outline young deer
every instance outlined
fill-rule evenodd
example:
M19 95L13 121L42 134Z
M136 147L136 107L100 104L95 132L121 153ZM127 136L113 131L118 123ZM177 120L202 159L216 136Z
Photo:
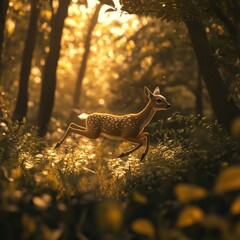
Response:
M85 114L78 115L80 119L85 119L86 123L86 128L76 124L72 123L68 126L67 130L62 139L56 144L55 149L61 145L70 133L76 133L91 139L96 139L102 136L112 139L116 139L125 140L134 143L139 144L131 150L122 153L119 157L127 156L135 151L140 148L143 144L143 140L146 139L146 148L144 152L141 157L141 161L145 157L148 152L149 146L149 134L143 131L158 110L165 110L170 108L170 104L169 104L164 96L160 95L159 87L156 87L153 93L146 87L144 87L144 91L149 101L143 110L138 113L134 114L129 114L121 116L102 113L94 113L89 115Z

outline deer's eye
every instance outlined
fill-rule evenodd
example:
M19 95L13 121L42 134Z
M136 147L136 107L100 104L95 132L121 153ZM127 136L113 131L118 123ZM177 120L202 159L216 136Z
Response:
M161 99L157 99L156 101L158 104L162 102L162 100Z

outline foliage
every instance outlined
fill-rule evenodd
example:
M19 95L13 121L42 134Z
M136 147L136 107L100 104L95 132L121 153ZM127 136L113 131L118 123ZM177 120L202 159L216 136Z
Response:
M160 122L151 127L155 129L154 134L159 137L159 142L152 145L151 153L144 162L139 162L138 153L125 159L116 159L117 154L129 147L127 143L117 145L106 140L99 140L92 142L84 138L79 139L69 138L63 147L57 151L53 151L51 146L63 131L48 136L49 144L35 137L35 130L24 125L17 132L14 126L8 125L4 137L0 143L2 150L6 141L13 143L8 146L11 153L8 157L1 155L0 170L1 183L0 187L1 235L8 239L16 239L16 235L23 239L35 238L46 239L73 239L77 238L102 239L108 236L114 239L239 239L239 173L240 148L239 143L230 137L216 124L209 124L205 120L194 117L175 114L165 122ZM9 122L5 115L5 122Z
M119 94L113 94L110 101L106 104L111 111L122 110L129 112L139 110L145 98L142 93L143 86L159 86L163 94L167 95L170 102L174 102L174 111L181 109L181 112L191 112L195 107L198 73L198 69L189 40L187 38L186 30L183 24L168 23L164 22L160 24L159 20L151 19L136 31L133 35L128 38L126 43L123 47L123 51L128 51L121 69L117 65L113 72L117 73L117 79L113 79L110 89L112 93L116 92ZM140 104L136 110L136 102ZM120 100L124 98L124 103ZM207 103L204 108L208 108ZM128 88L124 87L128 84ZM205 98L207 94L203 94Z
M172 1L158 1L154 0L148 1L136 1L122 0L120 1L108 1L107 4L111 6L115 4L115 9L112 11L122 11L131 14L136 14L140 16L149 16L154 17L163 22L163 20L169 21L173 21L178 23L195 19L200 20L204 24L206 33L207 33L211 43L211 47L215 53L214 55L216 63L223 77L224 81L228 86L232 86L228 91L229 98L233 98L237 105L239 100L236 91L234 91L236 85L239 73L239 56L240 50L239 52L240 41L239 43L240 27L239 22L240 7L238 2L234 0L228 1L217 1L217 2L210 0L201 1L197 0L191 1L182 0ZM156 35L154 39L157 39ZM186 49L184 49L185 53Z

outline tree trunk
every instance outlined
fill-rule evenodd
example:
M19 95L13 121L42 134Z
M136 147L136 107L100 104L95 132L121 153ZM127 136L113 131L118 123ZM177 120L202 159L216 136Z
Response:
M201 117L203 117L203 94L202 89L203 91L202 80L202 76L200 70L198 71L197 86L195 93L196 99L195 105L196 109L196 114Z
M228 93L227 88L223 81L217 68L215 62L205 30L203 24L199 20L193 19L185 19L185 23L187 27L191 40L196 57L200 70L204 80L212 103L212 107L219 122L221 124L228 130L230 130L232 121L238 116L240 116L240 111L237 107L233 99L228 99Z
M84 44L84 53L82 59L81 65L78 73L78 77L76 82L75 89L74 97L73 102L73 107L71 116L75 108L79 108L80 102L81 87L87 67L87 62L90 52L91 41L92 33L98 21L99 12L101 8L101 6L99 3L96 7L95 11L90 22Z
M13 115L13 120L18 120L16 121L22 122L23 118L25 118L27 114L28 95L28 91L29 75L30 77L32 59L37 35L37 29L38 29L37 25L40 8L38 5L38 0L32 0L31 5L31 10L29 24L23 52L22 63L20 74L19 85L19 89L16 106Z
M7 11L9 4L9 0L1 0L0 3L0 87L2 84L2 78L1 80L2 72L2 56L3 48L4 38L4 34L6 18Z
M39 125L39 136L44 136L46 133L48 124L50 120L54 104L54 98L56 86L56 74L58 62L60 55L61 43L62 33L64 25L64 21L67 16L68 12L68 8L71 0L59 0L59 6L56 14L53 20L53 24L50 39L50 50L47 57L46 61L43 75L40 102L39 113L38 117Z

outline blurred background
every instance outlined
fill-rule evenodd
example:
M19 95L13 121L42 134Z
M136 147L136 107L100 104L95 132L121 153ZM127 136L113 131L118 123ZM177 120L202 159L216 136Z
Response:
M197 65L192 47L186 28L183 23L165 21L161 23L157 18L142 16L130 15L125 12L111 11L108 5L97 6L95 1L74 0L68 3L68 11L62 31L61 48L54 50L61 52L57 62L55 100L50 123L50 131L54 131L64 123L68 123L73 113L109 112L116 114L124 114L141 110L147 102L143 92L143 87L147 86L153 90L156 86L160 86L161 92L171 103L172 107L170 111L158 113L154 118L154 122L161 118L169 117L173 112L179 111L183 114L195 114L201 116L206 116L210 120L214 118L206 88ZM22 78L29 79L27 122L37 123L41 114L39 113L41 94L42 80L49 73L46 69L46 60L50 51L51 27L54 23L54 18L58 10L58 1L28 1L10 0L8 5L5 27L5 31L2 54L1 87L13 101L11 107L14 112L20 82ZM209 24L216 37L224 38L225 32L222 24L212 20ZM30 33L34 35L35 39L30 35L30 42L35 45L32 53L25 48L29 46L28 37L30 25L29 21L35 21L32 26L37 31ZM32 54L30 74L20 72L28 60L29 54ZM15 117L19 120L23 119L19 114L15 109ZM50 69L54 69L54 60L50 61ZM220 57L220 45L215 54ZM52 86L44 86L48 89Z

